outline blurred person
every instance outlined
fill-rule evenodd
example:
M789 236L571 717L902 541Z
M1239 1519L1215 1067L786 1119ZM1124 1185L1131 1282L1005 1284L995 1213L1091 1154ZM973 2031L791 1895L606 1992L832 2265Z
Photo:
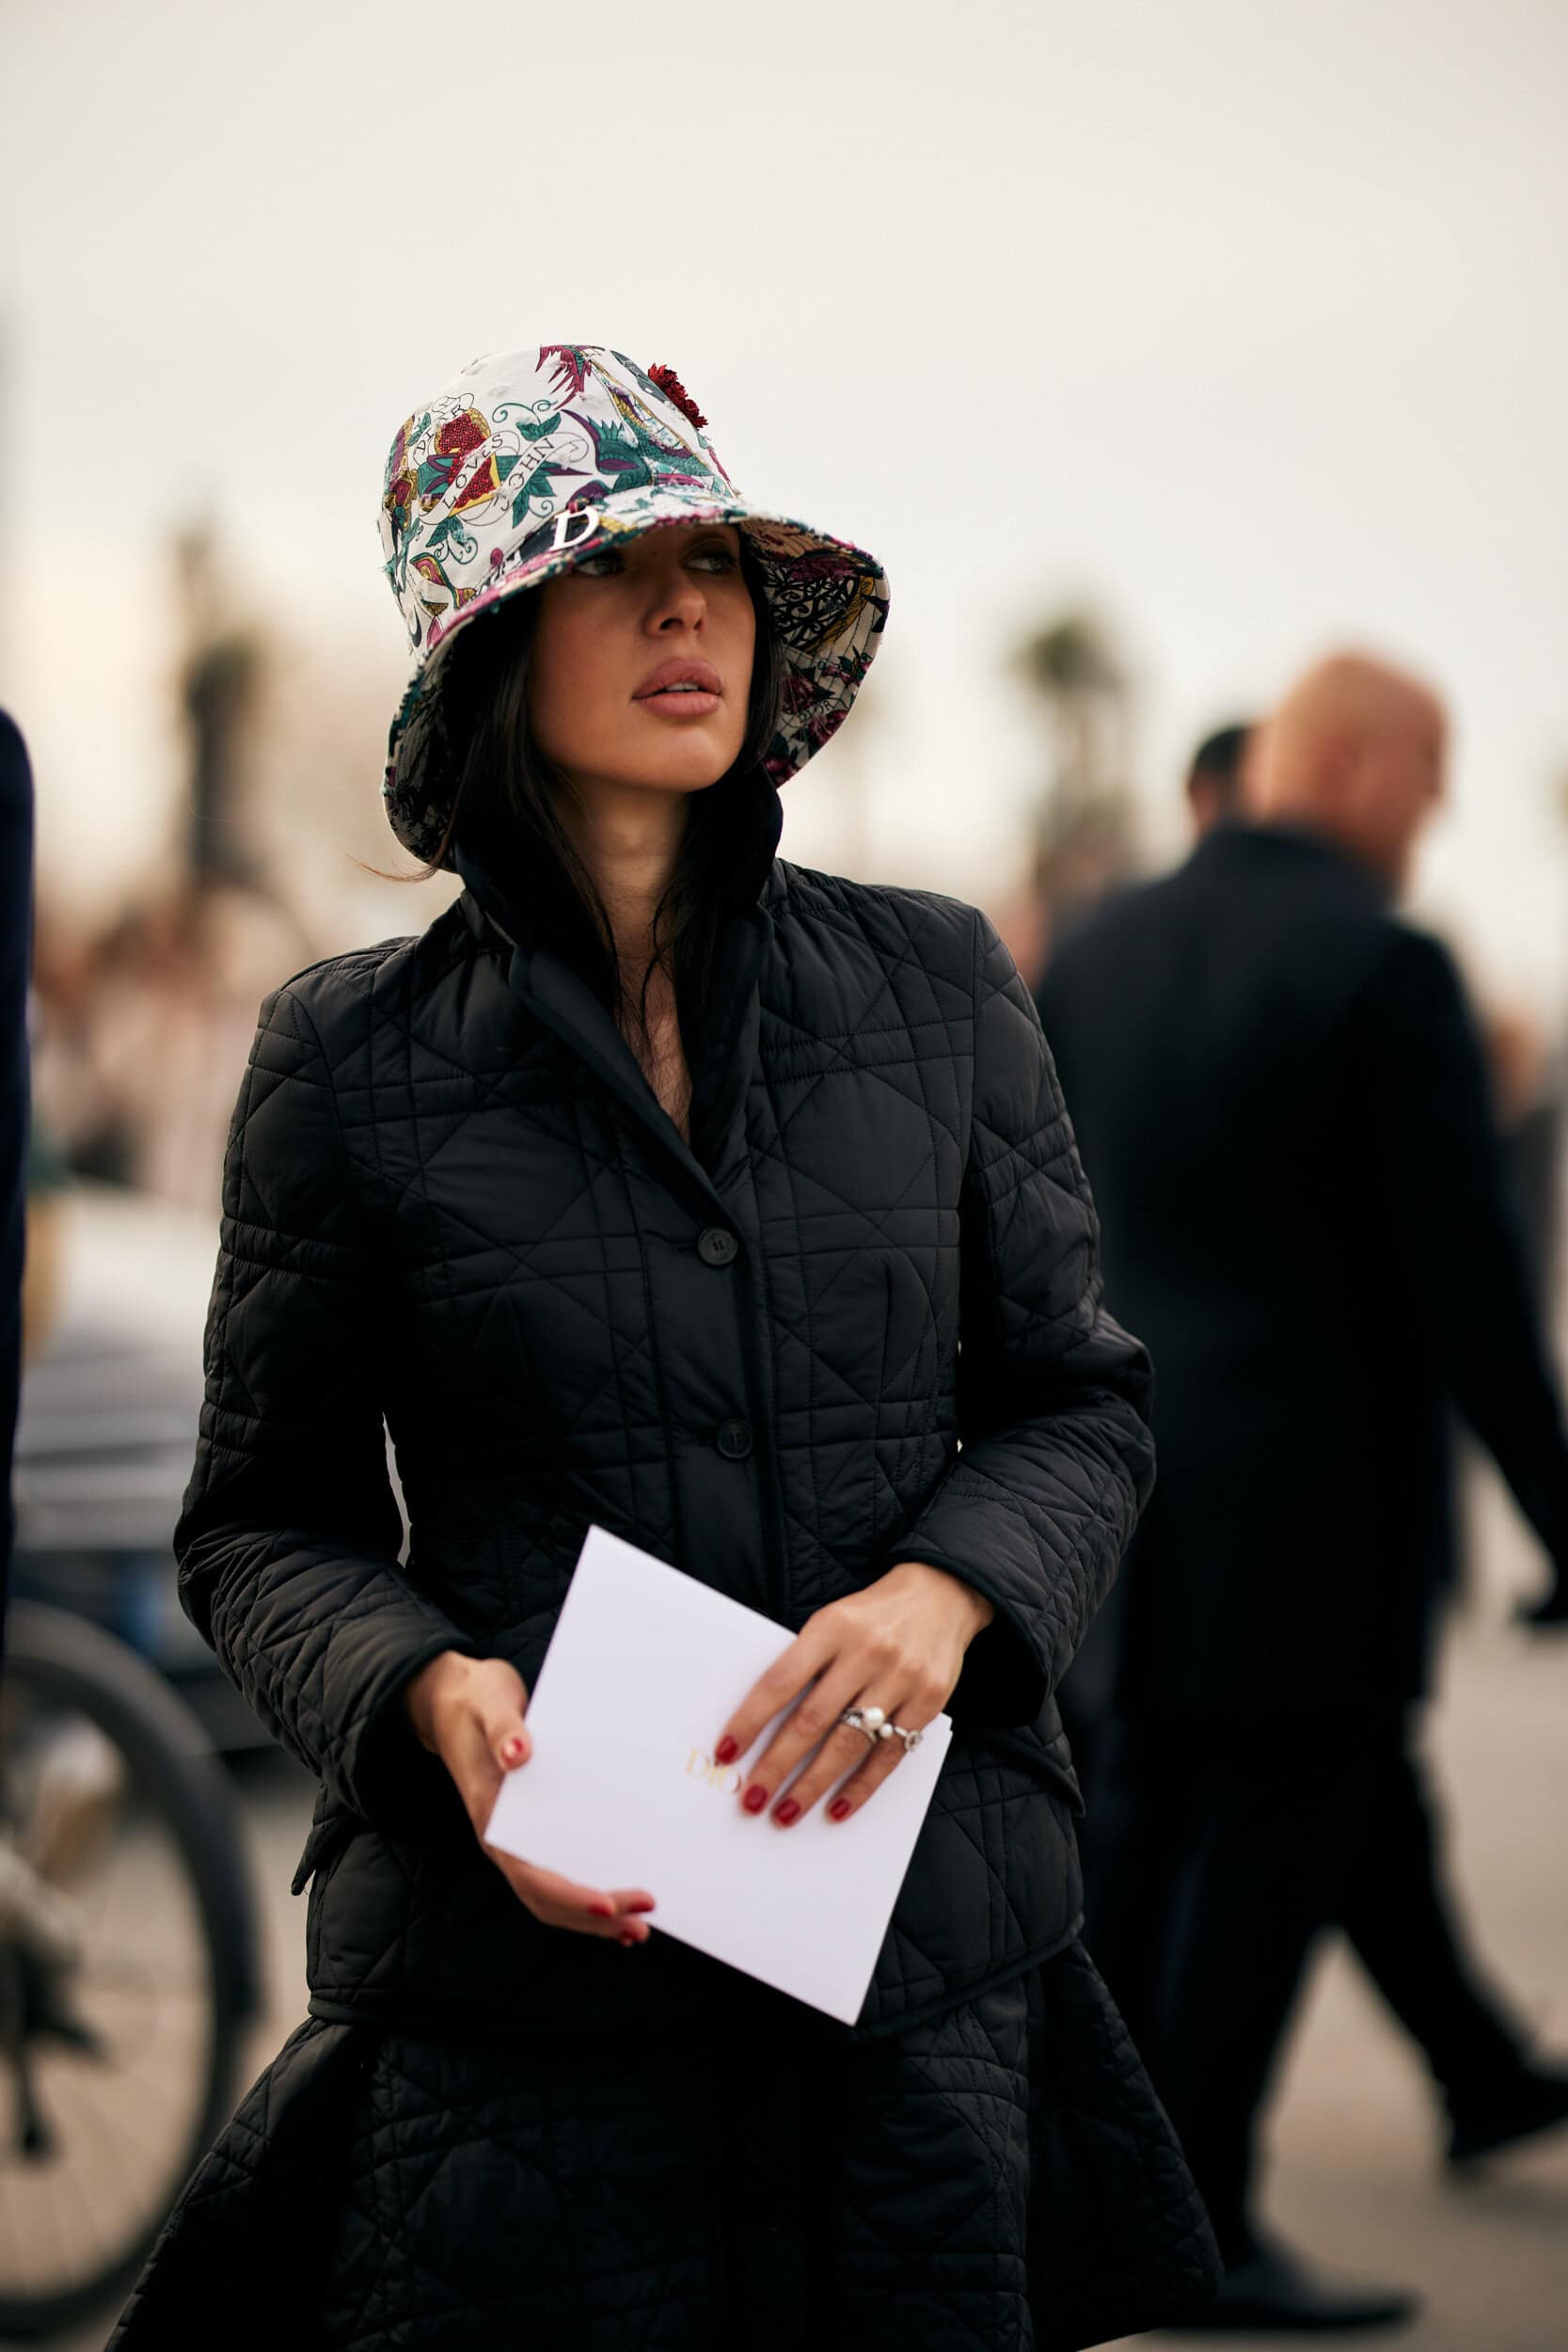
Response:
M1238 721L1215 730L1200 740L1190 764L1184 787L1196 833L1201 837L1220 823L1240 820L1245 814L1243 771L1254 723Z
M1146 1335L1156 1363L1159 1480L1117 1597L1084 1646L1078 1704L1109 1710L1091 1794L1089 1938L1144 2050L1205 2193L1229 2269L1211 2325L1262 2328L1392 2324L1412 2308L1399 2292L1332 2286L1259 2230L1254 2214L1255 2127L1314 1938L1338 1921L1430 2061L1447 2106L1455 2158L1495 2147L1568 2116L1568 2079L1531 2061L1523 2034L1461 1948L1438 1884L1431 1810L1415 1740L1450 1545L1446 1418L1451 1404L1490 1449L1545 1549L1553 1581L1536 1616L1555 1622L1568 1608L1568 1441L1501 1168L1481 1054L1449 956L1390 913L1443 782L1447 723L1436 698L1417 682L1354 654L1317 665L1261 730L1248 763L1255 823L1212 827L1179 872L1121 898L1065 947L1045 977L1040 1005L1102 1219L1109 1304Z
M1102 1731L1111 1702L1111 1677L1117 1654L1116 1631L1126 1597L1120 1585L1113 1590L1058 1696L1081 1785L1091 1791ZM1193 752L1183 785L1195 834L1200 838L1218 824L1241 821L1244 815L1244 760L1256 723L1250 720L1230 723L1203 736ZM1042 974L1073 928L1048 931L1037 888L1032 901L1040 910L1038 933L1025 934L1024 945L1037 949L1040 938L1050 935L1050 953L1034 957L1034 968ZM1109 894L1102 891L1083 905L1078 920L1088 921L1109 903ZM1036 987L1037 1002L1042 1002L1040 986Z
M200 1449L176 1539L184 1605L265 1724L322 1783L309 1847L310 2011L195 2180L114 2341L274 2345L286 2321L321 2344L531 2343L545 2352L818 2341L917 2352L970 2342L1066 2351L1202 2304L1218 2264L1178 2147L1076 1935L1075 1797L1052 1693L1132 1528L1149 1474L1143 1349L1100 1311L1095 1224L1032 1004L990 924L951 900L814 875L777 862L781 787L847 714L882 632L887 588L871 556L750 507L733 489L677 377L596 347L559 346L476 362L398 434L387 480L385 550L422 664L394 725L386 807L404 847L467 887L425 933L319 964L268 997L232 1130ZM939 1708L958 1725L860 2026L843 2029L650 1928L657 1889L575 1884L481 1843L503 1772L530 1768L529 1691L592 1521L786 1623L781 1660L712 1734L717 1762L747 1758L770 1717L804 1692L734 1798L758 1837L846 1837ZM412 1523L406 1569L385 1458L386 1417Z
M1562 1063L1541 1021L1517 1008L1497 1006L1484 1012L1482 1029L1496 1108L1540 1314L1551 1316L1558 1294L1560 1203L1560 1199Z
M35 1104L30 1109L25 1163L25 1248L22 1284L21 1354L24 1370L43 1352L58 1321L65 1287L71 1176Z
M33 794L30 770L23 737L8 714L0 710L0 1661L4 1655L5 1612L14 1530L11 1496L12 1457L20 1397L23 1287L25 1248L25 1192L28 1145L28 1057L26 1023L30 960L33 857Z
M67 943L55 922L41 970L36 1082L37 1099L58 1146L76 1173L196 1209L213 1210L235 1084L253 1035L256 1000L310 951L298 923L268 893L234 882L191 877L131 905L81 947Z
M1472 2076L1485 2093L1450 2137L1450 2155L1460 2160L1486 2153L1564 2117L1564 2086L1550 2075L1544 2084L1516 2071L1523 2036L1466 1953L1440 1867L1440 1836L1421 1756L1412 1750L1403 1772L1390 1777L1371 1844L1377 1863L1357 1879L1339 1926L1379 1994L1423 2050L1439 2086ZM1478 1021L1505 1171L1519 1216L1537 1313L1548 1317L1553 1297L1557 1113L1550 1063L1539 1025L1517 1012L1492 1010ZM1247 816L1245 761L1255 727L1251 722L1220 729L1199 742L1189 768L1187 793L1196 836ZM1433 1562L1436 1586L1458 1592L1462 1570L1455 1555L1460 1514L1451 1448L1445 1444L1434 1463L1434 1508L1440 1533ZM1088 1674L1101 1661L1098 1686L1079 1699L1080 1662L1063 1693L1063 1710L1082 1772L1102 1716L1113 1642L1093 1643ZM1079 1723L1086 1702L1094 1706L1094 1721ZM1506 2089L1500 2102L1493 2094L1499 2075Z

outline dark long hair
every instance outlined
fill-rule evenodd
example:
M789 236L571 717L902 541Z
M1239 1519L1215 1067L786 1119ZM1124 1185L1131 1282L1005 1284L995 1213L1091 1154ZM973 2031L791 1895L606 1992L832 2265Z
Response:
M690 1053L714 974L735 882L737 853L754 837L759 800L774 792L761 764L779 724L784 669L755 561L742 537L741 565L757 618L746 731L736 761L717 784L691 795L680 850L651 925L652 960L636 1002L627 993L603 898L562 818L561 800L572 787L539 748L528 707L530 658L539 608L536 592L514 596L458 633L439 673L439 737L456 778L451 809L442 838L420 880L440 869L455 848L467 851L527 915L531 930L578 969L617 1019L629 1019L645 1041L648 989L660 968L672 979L684 1042Z

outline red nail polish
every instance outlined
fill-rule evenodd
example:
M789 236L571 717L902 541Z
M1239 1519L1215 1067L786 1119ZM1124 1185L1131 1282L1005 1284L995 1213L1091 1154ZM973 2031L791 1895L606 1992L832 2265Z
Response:
M841 1820L847 1817L852 1808L849 1800L841 1796L834 1799L829 1808L830 1818L835 1820Z
M799 1803L790 1796L782 1801L775 1809L774 1819L783 1826L789 1826L800 1817L800 1809Z
M630 1931L624 1931L620 1933L619 1942L624 1947L630 1947L642 1940Z
M753 1815L758 1813L768 1804L768 1793L765 1787L758 1784L753 1784L746 1789L742 1801L745 1810Z
M715 1752L715 1761L723 1766L733 1761L738 1753L737 1743L732 1736L726 1735L720 1742Z
M519 1737L514 1736L507 1739L502 1744L502 1761L509 1766L515 1766L521 1761L524 1752L524 1743Z
M610 1918L614 1915L613 1907L607 1903L593 1903L588 1907L590 1915L601 1918Z
M656 1906L654 1899L650 1899L645 1901L640 1900L632 1902L626 1906L628 1913L637 1915L641 1915L654 1910Z

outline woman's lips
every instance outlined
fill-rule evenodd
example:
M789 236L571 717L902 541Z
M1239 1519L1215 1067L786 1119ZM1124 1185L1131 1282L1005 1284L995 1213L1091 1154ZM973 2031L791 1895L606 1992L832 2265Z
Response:
M689 657L671 659L648 674L633 697L638 706L678 723L703 719L718 709L723 684L719 673L706 661Z
M636 697L636 707L676 722L691 721L710 715L720 707L721 697L716 693L701 691L671 689Z

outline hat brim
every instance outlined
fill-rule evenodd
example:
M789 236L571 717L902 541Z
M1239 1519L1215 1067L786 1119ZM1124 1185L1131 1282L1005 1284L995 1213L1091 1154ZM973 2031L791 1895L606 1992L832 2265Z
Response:
M424 652L391 725L383 789L388 821L404 846L425 862L436 857L449 824L454 787L440 722L440 675L444 656L458 635L481 615L571 569L587 557L657 529L714 523L734 525L745 532L756 558L784 673L780 724L763 762L775 784L782 784L830 740L847 714L878 648L889 608L887 579L877 560L852 544L740 500L657 485L564 508L497 564L492 577L451 610L433 615Z

